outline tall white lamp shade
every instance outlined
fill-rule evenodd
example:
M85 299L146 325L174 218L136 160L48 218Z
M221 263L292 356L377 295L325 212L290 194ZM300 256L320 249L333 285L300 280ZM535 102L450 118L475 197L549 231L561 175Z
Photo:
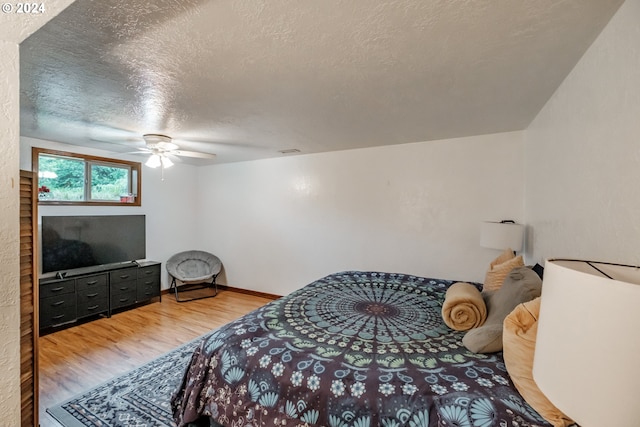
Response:
M522 251L523 242L524 226L513 222L488 222L486 221L481 224L481 235L480 244L482 247L501 250L510 249L517 251Z
M533 371L533 376L539 388L553 404L583 427L620 426L640 426L640 332L640 268L631 266L573 260L548 260L545 265Z

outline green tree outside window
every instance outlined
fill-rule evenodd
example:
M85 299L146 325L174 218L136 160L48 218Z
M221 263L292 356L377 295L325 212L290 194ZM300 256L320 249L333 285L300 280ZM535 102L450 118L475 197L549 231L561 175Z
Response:
M40 202L56 204L117 204L126 203L139 206L139 185L140 163L123 161L49 150L34 148L34 160L38 174L38 194Z

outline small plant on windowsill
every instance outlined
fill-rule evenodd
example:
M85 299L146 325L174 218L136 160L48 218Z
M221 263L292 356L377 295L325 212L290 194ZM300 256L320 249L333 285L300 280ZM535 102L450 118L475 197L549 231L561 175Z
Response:
M42 186L38 188L38 196L39 200L50 198L52 194L51 194L50 190L47 186L43 185Z

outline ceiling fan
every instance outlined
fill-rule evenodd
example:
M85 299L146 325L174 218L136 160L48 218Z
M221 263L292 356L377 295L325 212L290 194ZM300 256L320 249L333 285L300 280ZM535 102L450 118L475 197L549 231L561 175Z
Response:
M173 162L169 156L181 156L208 159L216 158L216 154L192 151L180 150L179 146L173 142L171 137L160 134L145 134L143 137L146 147L138 149L137 153L146 153L151 154L145 165L152 168L160 167L164 169L173 166Z

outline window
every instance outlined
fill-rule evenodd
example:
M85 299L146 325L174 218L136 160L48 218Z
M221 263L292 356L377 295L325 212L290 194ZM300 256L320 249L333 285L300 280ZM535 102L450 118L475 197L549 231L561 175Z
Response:
M33 148L33 169L38 175L38 193L39 203L45 204L123 205L140 206L140 163L37 148Z

